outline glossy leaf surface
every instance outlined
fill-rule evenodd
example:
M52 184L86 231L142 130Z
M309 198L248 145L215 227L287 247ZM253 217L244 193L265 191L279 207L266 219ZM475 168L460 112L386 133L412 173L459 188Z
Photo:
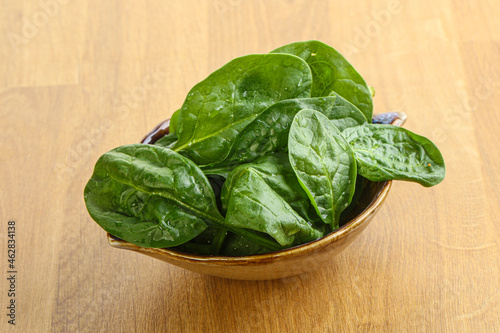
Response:
M295 116L290 130L288 147L290 162L300 182L323 221L330 225L332 229L338 228L340 214L350 203L355 190L356 166L353 153L348 144L342 137L340 131L322 114L313 110L303 110Z
M306 193L301 186L289 161L288 154L284 153L275 153L275 154L262 157L258 159L254 162L249 164L245 164L246 168L251 167L254 171L258 172L263 181L270 187L270 189L283 198L301 217L310 222L317 222L321 221L309 199ZM226 187L231 186L231 178Z
M246 228L265 233L271 236L282 246L289 246L313 240L323 236L322 232L317 230L298 213L294 210L293 206L301 210L303 214L307 214L307 196L300 187L294 175L281 166L278 157L270 156L254 164L244 164L233 170L226 181L221 196L223 207L226 211L226 224L241 228Z
M176 133L169 133L154 143L155 145L160 146L166 148L172 148L175 143L176 143L178 138Z
M215 199L211 186L202 172L193 162L173 151L153 145L135 144L116 148L101 156L96 165L94 172L85 189L85 201L90 215L106 231L133 244L146 247L168 247L178 245L196 237L206 228L209 219L223 224L223 218L216 208Z
M180 109L173 113L170 119L169 128L169 133L172 134L177 132L178 119L180 111Z
M364 114L354 105L343 97L336 93L332 91L331 96L336 96L334 105L330 112L324 113L331 122L342 132L345 128L355 127L368 122Z
M445 176L445 166L443 158L438 148L428 139L403 128L391 125L373 124L367 124L362 126L345 129L342 133L354 151L357 162L359 174L372 181L399 180L404 180L416 182L426 187L435 185L441 182Z
M365 116L368 121L372 120L373 106L371 91L362 77L354 68L340 53L330 46L318 41L312 40L311 41L297 42L283 46L272 51L272 53L281 53L292 54L302 58L308 63L311 68L313 79L313 84L311 97L318 97L331 95L334 91L357 107Z
M266 55L249 55L234 59L191 89L181 109L178 120L177 131L179 139L174 148L200 165L208 165L220 162L227 156L236 137L259 113L278 101L288 99L310 97L312 76L309 66L300 58L292 55L280 54L268 54Z
M340 96L330 96L326 97L301 99L294 99L281 101L273 105L264 111L239 134L230 152L225 160L217 165L216 167L228 166L250 162L260 157L280 150L286 147L288 142L288 134L294 117L301 109L311 109L319 111L329 118L339 129L343 129L354 126L358 126L366 122L364 115L355 107Z

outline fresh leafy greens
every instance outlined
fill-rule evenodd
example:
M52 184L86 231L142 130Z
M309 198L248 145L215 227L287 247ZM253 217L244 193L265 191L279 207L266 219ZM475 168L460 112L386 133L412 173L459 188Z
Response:
M374 91L344 57L331 47L318 41L306 41L286 45L264 55L249 55L234 59L210 75L191 89L180 109L173 113L168 134L151 144L135 144L118 147L101 156L84 191L85 203L92 218L105 230L115 236L139 246L167 248L204 255L246 256L284 249L320 238L342 226L359 211L373 182L399 179L416 182L426 186L436 185L444 179L445 167L442 155L430 140L399 127L381 124L391 122L394 117L376 117L377 124L371 124Z
M89 213L106 231L131 243L146 247L167 247L179 245L194 238L209 226L237 233L271 249L278 249L278 246L254 233L228 226L216 206L216 201L214 193L207 178L194 162L169 149L153 145L134 144L116 148L105 154L98 160L93 175L86 186L84 195Z
M305 204L294 201L307 200L305 196L300 197L300 186L296 179L291 178L279 164L277 159L270 157L256 164L244 164L233 170L226 181L221 195L223 206L226 212L226 223L239 228L246 228L268 234L283 246L292 246L316 239L323 236L322 232L314 228L312 224L301 217L284 198L291 198L290 202L294 202L301 207ZM286 180L292 180L288 184Z
M170 117L169 129L169 133L172 134L176 133L177 132L178 116L179 118L180 109L173 113L171 119Z
M161 138L153 144L160 146L167 148L172 148L173 146L176 142L178 138L176 133L169 133L169 134Z
M129 242L147 247L167 247L179 245L195 237L207 228L207 220L224 221L216 207L214 195L207 179L195 163L173 151L152 145L140 144L117 147L105 154L98 160L92 177L85 188L85 198L90 215L108 232Z
M271 106L259 115L239 133L228 155L224 161L212 167L203 168L205 172L214 172L217 170L231 170L234 166L242 163L251 162L257 158L272 153L279 151L287 146L289 129L296 114L303 109L311 109L316 110L322 113L330 119L336 127L342 130L349 127L362 125L366 123L366 119L360 111L350 103L337 94L327 97L297 99L293 99L281 101Z
M295 55L305 60L311 68L313 79L313 84L311 97L329 96L334 92L342 96L357 107L365 116L368 121L371 121L373 112L372 90L367 85L363 78L345 58L337 51L333 48L321 42L312 40L313 41L297 42L286 45L276 49L271 53L282 53Z
M315 209L311 203L306 193L302 188L289 161L288 153L277 153L275 154L262 157L258 159L253 163L245 164L239 167L251 168L254 171L259 174L261 179L269 186L271 190L275 192L287 202L301 217L310 222L316 223L322 220L315 213ZM236 171L234 171L225 183L221 195L221 200L223 204L223 211L227 211L227 194L234 185L231 182L235 180L233 176Z
M314 110L302 110L294 118L289 135L288 146L290 162L300 183L310 198L320 218L333 229L337 229L341 212L348 206L354 193L356 176L356 165L352 150L342 136L340 132L326 116Z
M269 54L265 55L249 55L234 59L199 83L189 92L178 116L177 134L179 139L173 149L188 157L199 165L210 165L221 161L227 156L235 138L257 115L276 102L287 99L310 97L312 79L312 75L309 67L301 58L284 54Z
M436 146L428 139L403 128L391 125L375 124L366 124L366 125L345 129L343 135L352 147L357 161L359 174L372 181L401 180L413 181L427 187L436 185L444 179L445 173L444 159Z

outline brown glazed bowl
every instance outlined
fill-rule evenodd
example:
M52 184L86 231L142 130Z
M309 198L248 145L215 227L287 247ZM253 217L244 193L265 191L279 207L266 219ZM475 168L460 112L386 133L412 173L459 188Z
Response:
M320 239L301 245L284 250L264 254L238 257L214 256L207 256L188 254L164 248L145 248L126 242L111 235L107 235L109 243L112 247L129 250L141 253L180 267L196 272L224 278L247 280L264 280L284 278L312 271L323 267L333 260L333 257L349 246L361 233L367 226L381 207L388 194L392 181L384 182L368 182L355 209L351 213L349 221L335 231ZM398 126L402 125L406 119L406 115L401 112L393 112L378 115L374 117L374 122L391 123ZM153 143L168 132L169 119L159 125L141 141L144 143Z

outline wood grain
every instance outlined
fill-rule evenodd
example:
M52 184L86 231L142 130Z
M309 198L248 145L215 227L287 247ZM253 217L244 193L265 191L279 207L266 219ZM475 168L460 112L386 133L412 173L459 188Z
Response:
M0 181L0 258L1 332L364 332L492 332L500 330L500 193L499 114L500 96L500 11L495 1L411 1L375 0L368 2L286 0L146 1L3 1L0 16ZM105 234L88 216L81 193L99 155L116 146L139 141L146 132L178 108L190 87L232 58L249 53L263 53L290 42L318 38L343 52L376 91L375 112L402 110L408 114L407 128L435 140L447 162L447 177L441 185L429 189L405 182L395 182L385 205L358 241L318 272L283 280L255 282L225 280L198 275L137 254L108 247ZM7 223L15 219L17 243L16 327L7 324Z

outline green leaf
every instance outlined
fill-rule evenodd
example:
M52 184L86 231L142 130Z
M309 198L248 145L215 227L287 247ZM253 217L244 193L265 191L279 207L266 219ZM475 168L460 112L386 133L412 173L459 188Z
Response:
M245 164L244 168L251 168L258 173L261 178L273 191L284 199L301 217L310 222L317 222L321 221L309 199L306 193L302 188L289 161L288 153L277 153L276 154L265 156L258 159L253 163ZM229 183L235 179L230 179L226 187L233 185ZM223 207L224 212L228 207ZM220 200L225 201L224 197ZM222 196L226 195L223 192Z
M173 113L170 119L169 129L169 133L172 134L177 132L178 120L180 109Z
M362 113L354 106L340 96L336 95L335 96L300 99L294 99L281 101L271 106L263 112L241 132L235 140L233 147L225 160L215 166L207 168L202 168L205 172L214 173L221 170L226 171L225 167L229 167L243 163L251 162L260 157L287 147L289 130L295 115L302 109L311 109L319 111L329 118L339 129L344 129L348 127L357 126L366 123L366 119Z
M443 158L438 148L428 139L403 128L391 125L371 124L345 129L342 133L354 151L357 162L359 174L372 181L403 180L416 182L427 187L440 183L445 178L445 166Z
M368 122L364 114L355 106L350 102L343 97L336 93L332 91L331 96L335 96L335 102L332 108L323 114L342 132L345 128L355 127ZM309 108L314 110L314 108Z
M289 44L273 50L272 53L281 53L292 54L300 57L306 61L311 68L313 79L313 84L311 97L318 97L331 95L334 91L356 106L365 116L369 123L371 122L373 110L373 104L371 92L363 78L345 58L337 51L333 48L319 41L312 40L310 41L298 42Z
M145 247L169 247L181 244L195 237L207 228L207 222L211 220L223 224L223 218L216 208L215 199L211 186L202 172L193 162L173 151L153 145L134 144L116 148L106 153L97 161L94 172L85 189L84 195L88 211L94 220L105 230L111 234L131 243Z
M170 133L165 136L161 138L153 144L155 145L171 149L176 142L178 138L176 133Z
M202 171L208 176L219 176L225 178L227 178L229 173L234 169L234 166L229 166L231 167L222 166L224 167L217 168L213 167L209 168L202 168Z
M356 167L353 153L347 143L342 137L339 130L322 113L312 110L303 110L295 116L290 130L288 147L290 162L300 182L323 221L330 225L333 230L338 229L340 213L350 204L355 189Z
M153 145L143 144L134 144L116 148L105 154L98 160L94 172L85 189L84 196L89 214L107 232L128 242L145 247L170 247L182 244L194 238L209 226L232 232L245 237L271 250L278 250L279 246L255 233L227 225L217 209L214 193L209 182L203 173L194 162L169 149Z
M288 131L294 116L301 110L305 108L316 109L327 113L333 106L335 101L335 97L324 97L320 98L293 99L281 101L269 107L239 133L235 140L232 148L227 157L223 162L216 165L215 167L228 166L249 162L254 160L271 152L278 151L286 146L288 139Z
M281 100L296 98L310 97L312 78L309 66L301 59L292 55L278 54L268 54L266 55L249 55L234 59L213 73L204 80L191 89L180 111L177 128L177 132L179 139L173 149L188 157L200 165L209 165L222 161L228 154L235 138L257 115L268 107Z
M226 224L241 228L246 228L265 233L271 236L282 246L290 246L310 241L323 236L322 232L316 229L298 213L294 209L298 209L303 214L308 214L307 207L309 205L307 196L300 187L292 170L287 170L286 166L281 165L285 157L267 156L255 164L243 164L232 171L224 185L221 197L223 208L227 210L226 215Z

